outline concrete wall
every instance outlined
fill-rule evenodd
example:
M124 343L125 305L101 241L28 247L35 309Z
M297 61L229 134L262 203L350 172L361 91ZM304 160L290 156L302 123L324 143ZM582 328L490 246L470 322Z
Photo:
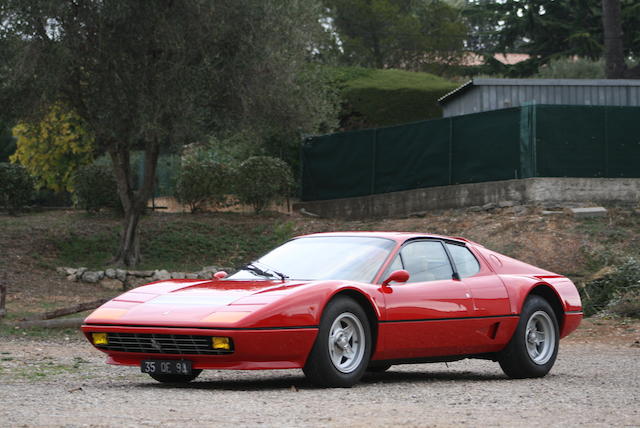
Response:
M509 201L522 205L540 205L594 203L599 204L634 205L640 203L640 178L530 178L524 179L465 184L417 189L359 197L318 201L301 202L293 205L294 210L304 209L308 212L322 216L350 219L377 217L400 217L431 210L467 207Z

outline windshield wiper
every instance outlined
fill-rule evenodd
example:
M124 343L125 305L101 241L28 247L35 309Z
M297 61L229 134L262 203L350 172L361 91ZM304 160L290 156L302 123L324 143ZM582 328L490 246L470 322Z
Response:
M274 278L276 276L259 268L252 263L250 263L240 268L242 269L240 270L247 270L258 275L259 276L270 278Z
M260 276L271 278L279 277L283 282L290 277L260 262L252 262L242 267L241 269L250 271ZM267 271L262 269L256 266L255 263L259 263L269 271Z

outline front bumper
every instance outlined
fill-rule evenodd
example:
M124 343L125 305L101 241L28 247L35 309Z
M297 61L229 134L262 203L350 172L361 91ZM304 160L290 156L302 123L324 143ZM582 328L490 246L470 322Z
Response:
M108 355L107 360L108 364L139 366L142 361L148 359L181 359L191 361L194 369L280 369L303 368L317 335L318 329L313 327L288 328L250 329L224 329L153 327L121 326L84 324L81 328L87 339L91 342L91 333L96 332L130 333L147 334L198 335L231 337L234 344L234 352L230 354L216 355L176 354L126 352L106 350L94 345L98 349Z

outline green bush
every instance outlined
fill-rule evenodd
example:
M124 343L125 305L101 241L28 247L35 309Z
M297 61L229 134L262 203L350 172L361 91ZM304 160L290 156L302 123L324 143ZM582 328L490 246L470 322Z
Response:
M331 69L333 84L340 93L343 100L343 109L340 120L341 124L341 130L347 130L394 125L421 120L437 118L442 117L442 110L436 101L441 97L456 88L458 84L428 73L389 69L383 70L364 69L357 67L341 67Z
M616 267L604 269L604 273L597 278L590 281L580 290L585 315L589 316L604 310L611 314L625 316L640 316L640 261L634 258L629 258L620 265Z
M591 79L605 79L605 67L602 59L596 61L580 58L576 59L568 58L560 58L551 61L547 64L539 68L538 72L534 77L540 78Z
M104 208L112 208L117 210L121 210L120 202L117 191L117 186L115 178L112 171L108 166L95 164L90 164L79 168L74 177L74 196L77 206L84 208L87 212L97 212Z
M5 209L7 209L10 214L14 214L27 205L31 199L34 193L34 181L22 165L6 163L0 163L0 202Z
M177 200L182 203L188 205L192 213L197 211L202 208L204 204L223 205L226 201L226 197L230 193L231 181L231 170L227 165L211 159L206 159L190 158L182 164L177 180L175 195Z
M252 206L257 214L266 208L268 204L275 200L281 199L289 195L293 186L293 178L291 170L288 164L277 158L265 156L255 156L249 158L240 164L236 172L235 187L235 192L241 202Z

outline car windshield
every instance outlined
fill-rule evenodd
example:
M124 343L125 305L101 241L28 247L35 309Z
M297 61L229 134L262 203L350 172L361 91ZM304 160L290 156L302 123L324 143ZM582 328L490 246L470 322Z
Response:
M382 238L364 237L334 236L330 237L310 237L294 239L273 250L258 260L245 266L228 278L232 280L277 279L317 280L334 279L364 282L372 282L376 274L395 245L394 241Z

